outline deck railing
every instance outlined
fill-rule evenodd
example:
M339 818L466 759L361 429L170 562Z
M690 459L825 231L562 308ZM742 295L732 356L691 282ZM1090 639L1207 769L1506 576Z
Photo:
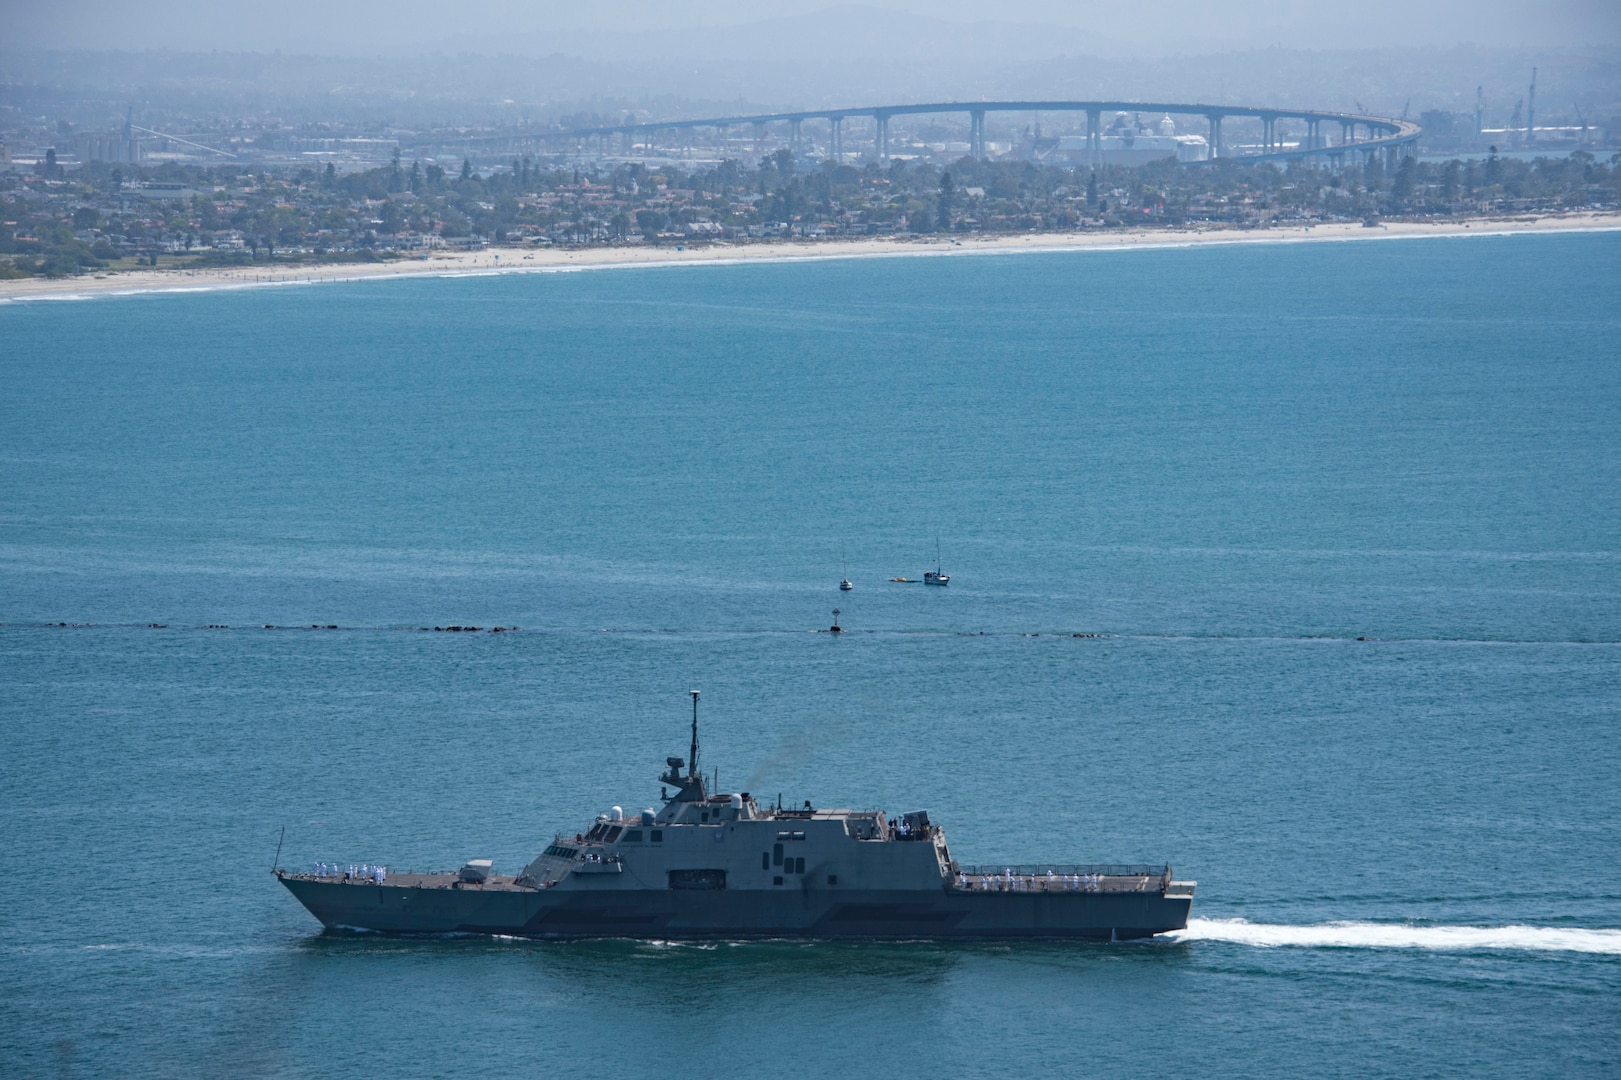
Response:
M952 878L954 887L968 891L1015 892L1089 892L1093 893L1152 892L1167 894L1171 887L1171 869L1170 865L1106 864L1005 864L1001 866L987 865L959 866Z
M1070 864L1052 863L1030 864L1010 864L959 865L958 869L961 873L971 876L1002 876L1009 871L1016 876L1046 875L1049 871L1058 875L1098 875L1108 877L1146 877L1170 879L1172 868L1167 864L1154 865L1140 864Z

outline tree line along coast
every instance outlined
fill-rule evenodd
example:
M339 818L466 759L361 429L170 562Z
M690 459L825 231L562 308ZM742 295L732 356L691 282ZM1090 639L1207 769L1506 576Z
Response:
M1576 211L1612 211L1621 206L1621 153L1601 158L1586 152L1528 160L1500 157L1428 162L1406 157L1392 170L1378 159L1337 173L1306 164L1222 160L1190 167L1168 160L1139 166L1075 167L964 158L947 166L911 161L866 164L804 163L783 149L751 167L733 159L710 165L627 163L587 167L521 158L496 168L445 170L438 165L403 161L349 174L306 168L278 172L225 166L86 164L71 171L49 156L28 172L0 172L0 278L53 277L145 267L189 268L370 262L424 257L429 251L477 249L487 245L552 247L681 246L885 236L985 235L1213 227L1263 229L1333 222L1432 221Z

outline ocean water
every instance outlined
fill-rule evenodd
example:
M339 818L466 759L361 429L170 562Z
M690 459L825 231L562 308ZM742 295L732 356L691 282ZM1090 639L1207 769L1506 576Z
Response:
M1621 233L672 267L332 284L0 304L0 1072L7 1076L449 1076L480 1068L564 1076L873 1075L1617 1076L1621 1049ZM649 805L664 755L685 752L689 688L703 689L704 757L725 789L891 811L929 807L964 861L1166 860L1200 885L1189 930L1154 942L1108 945L550 943L328 937L269 874L283 826L282 864L369 861L419 868L490 856L507 872L611 804ZM950 588L891 583L933 567L937 548ZM434 633L451 625L522 627L517 633Z

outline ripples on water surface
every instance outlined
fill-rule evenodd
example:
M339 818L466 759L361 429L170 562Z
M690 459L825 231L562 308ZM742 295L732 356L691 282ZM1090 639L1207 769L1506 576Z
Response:
M1621 753L1621 574L1621 236L1589 235L664 269L371 283L0 307L1 853L0 1070L9 1075L319 1075L341 1068L447 1076L468 1063L562 1075L741 1074L959 1076L1180 1071L1256 1075L1614 1075L1621 1067ZM1168 859L1201 885L1192 925L1168 940L1119 946L540 943L324 936L266 873L283 823L285 860L440 865L486 855L507 870L608 804L646 805L663 755L683 749L685 690L705 689L705 759L726 787L849 806L930 807L965 860ZM886 582L931 567L936 536L954 583L945 590ZM511 634L421 632L451 625L522 626ZM837 606L849 635L820 635Z

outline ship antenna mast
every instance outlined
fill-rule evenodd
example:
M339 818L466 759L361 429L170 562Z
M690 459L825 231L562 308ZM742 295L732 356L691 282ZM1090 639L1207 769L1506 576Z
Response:
M698 702L700 694L699 690L690 690L693 707L692 732L688 772L689 779L698 775L698 757L699 753L698 730Z

